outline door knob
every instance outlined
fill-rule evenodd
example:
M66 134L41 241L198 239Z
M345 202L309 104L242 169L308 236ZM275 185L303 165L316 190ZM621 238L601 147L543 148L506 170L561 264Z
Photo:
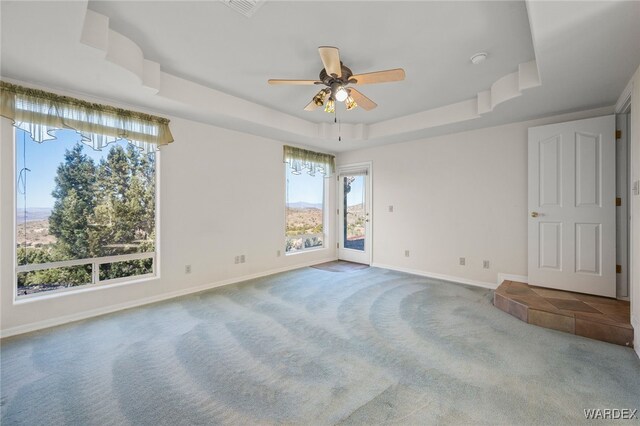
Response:
M538 217L539 215L539 213L537 212L531 212L531 217L534 218Z

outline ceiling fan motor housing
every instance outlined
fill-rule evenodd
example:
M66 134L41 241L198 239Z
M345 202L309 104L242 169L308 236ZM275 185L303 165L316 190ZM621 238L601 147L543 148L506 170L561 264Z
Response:
M329 75L323 67L319 75L319 80L327 86L331 87L333 83L338 83L344 86L349 83L355 83L355 81L349 81L353 73L350 68L346 67L341 61L341 77L334 77L333 75Z

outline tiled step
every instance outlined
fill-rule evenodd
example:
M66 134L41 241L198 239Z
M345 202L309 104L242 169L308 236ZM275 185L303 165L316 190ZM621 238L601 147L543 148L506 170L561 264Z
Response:
M625 346L632 346L634 330L630 323L630 302L603 297L544 288L513 281L504 281L496 290L494 294L494 305L504 311L527 323L607 342Z

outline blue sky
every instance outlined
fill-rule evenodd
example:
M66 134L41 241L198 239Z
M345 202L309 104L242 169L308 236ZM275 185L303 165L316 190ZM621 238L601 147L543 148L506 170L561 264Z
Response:
M351 184L351 189L347 197L347 205L350 206L357 205L363 203L363 192L364 176L356 176L356 178Z
M304 202L314 204L322 204L324 192L324 177L317 172L314 178L304 171L299 175L291 174L292 170L289 165L285 165L287 185L287 201L291 203L300 202Z
M323 201L323 182L325 178L319 174L314 177L310 176L305 172L299 175L292 175L290 166L285 166L286 172L288 199L289 203L304 202L314 204L321 204ZM362 203L364 176L358 176L351 186L351 190L347 201L349 206ZM329 182L334 182L334 180L329 180Z
M65 129L56 131L57 138L39 143L33 141L28 133L16 128L16 170L17 174L24 166L23 153L26 153L26 167L32 171L26 173L27 177L27 193L26 208L53 208L54 200L51 194L55 186L54 179L58 165L63 162L65 150L72 148L75 143L80 141L80 137L74 130ZM95 150L85 145L84 153L93 158L96 164L107 155L110 147L116 144L126 147L127 141L121 140L100 151ZM17 208L25 208L23 194L17 191Z

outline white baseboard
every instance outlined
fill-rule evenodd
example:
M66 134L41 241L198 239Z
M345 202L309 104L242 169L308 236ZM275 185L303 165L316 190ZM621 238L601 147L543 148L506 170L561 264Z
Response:
M258 273L237 277L171 292L119 304L111 305L96 309L85 311L41 321L9 328L4 330L0 330L0 338L8 337L26 333L98 316L123 310L141 306L200 292L219 287L266 276L336 260L337 256L328 258L312 261L270 270Z
M525 283L528 283L528 276L510 274L498 273L497 279L497 283L498 287L502 282L506 280L509 281L513 281Z
M497 285L493 283L468 279L466 278L452 276L441 274L418 270L411 269L376 263L372 263L371 266L386 269L407 273L415 275L438 279L451 282L491 289L496 289Z

